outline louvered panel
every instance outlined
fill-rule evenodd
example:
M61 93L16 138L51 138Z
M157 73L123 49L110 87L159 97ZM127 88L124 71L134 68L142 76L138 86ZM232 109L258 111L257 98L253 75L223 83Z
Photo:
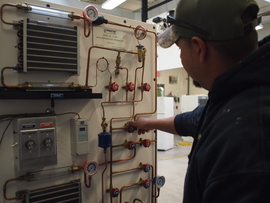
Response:
M76 26L66 26L46 23L46 22L33 21L26 19L23 28L23 59L24 73L31 69L36 70L63 71L71 72L79 75L79 50L78 38L79 34Z
M75 180L68 183L38 189L34 190L28 190L26 196L25 195L26 203L46 203L50 202L55 203L81 203L81 185L80 180ZM26 192L24 191L20 191L19 193Z

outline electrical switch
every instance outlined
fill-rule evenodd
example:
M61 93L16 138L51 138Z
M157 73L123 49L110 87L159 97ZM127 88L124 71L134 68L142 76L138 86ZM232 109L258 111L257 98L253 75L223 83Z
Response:
M46 138L43 142L44 146L47 147L51 147L53 143L53 140L50 138Z
M127 148L130 150L132 150L136 147L136 143L132 141L130 141L126 143L125 146Z
M36 144L33 140L28 140L30 141L27 141L25 145L28 150L33 150L35 148Z
M118 197L119 193L119 189L117 188L112 188L110 191L111 196L114 198L114 197Z
M145 139L141 141L141 144L145 147L149 147L151 144L151 140L147 139Z

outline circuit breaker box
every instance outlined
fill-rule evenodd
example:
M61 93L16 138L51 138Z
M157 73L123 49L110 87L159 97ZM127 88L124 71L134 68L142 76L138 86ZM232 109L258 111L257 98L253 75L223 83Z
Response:
M57 164L57 151L56 128L56 119L53 115L53 117L45 117L19 118L14 121L14 145L13 143L14 151L15 167L19 170L37 169L46 166L53 165Z

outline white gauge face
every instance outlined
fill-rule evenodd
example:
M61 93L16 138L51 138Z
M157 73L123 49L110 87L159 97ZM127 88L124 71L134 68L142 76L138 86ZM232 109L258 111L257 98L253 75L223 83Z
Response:
M96 7L91 5L87 6L86 6L83 11L84 18L85 18L90 21L95 21L98 17L98 11Z
M87 161L86 163L85 161L84 167L84 171L87 175L92 176L96 174L98 170L98 166L97 162L93 161Z
M155 185L159 188L163 187L165 183L165 177L163 176L156 176L155 179Z

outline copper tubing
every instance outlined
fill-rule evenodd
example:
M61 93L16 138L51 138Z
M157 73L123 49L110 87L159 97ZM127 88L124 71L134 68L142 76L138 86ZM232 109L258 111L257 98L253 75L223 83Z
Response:
M140 183L134 183L129 185L123 186L120 190L120 203L122 203L122 193L123 189L137 185L140 185Z
M124 53L137 54L136 52L130 51L119 50L115 49L102 47L98 46L91 46L88 51L88 57L87 64L86 77L85 86L88 87L89 87L88 84L89 75L90 65L90 58L91 50L95 48L100 49L111 51L114 51L119 53L120 52Z
M4 185L3 188L3 195L6 200L10 200L23 199L23 197L26 195L24 194L20 196L9 198L8 198L6 194L7 188L7 184L12 181L16 181L19 179L17 178L14 178L7 180Z
M7 69L15 69L19 70L23 68L21 67L4 67L1 71L1 82L4 87L9 88L21 88L21 86L19 85L9 86L11 85L6 85L4 81L4 71Z
M102 173L102 203L104 203L104 174L107 169L107 158L106 153L107 155L107 150L104 150L105 165L105 168Z
M158 198L160 194L160 188L157 189L158 193L156 196L154 194L153 197Z
M90 36L92 28L92 22L88 21L89 20L84 19L84 35L86 38Z
M128 169L117 171L112 172L112 174L120 173L129 171L138 169L142 168L139 166L137 167L136 167Z
M85 172L84 174L84 183L87 188L90 188L91 186L91 184L92 176L85 175L87 174ZM88 178L88 182L87 184L87 180Z
M4 11L3 11L6 6L14 7L17 8L17 5L16 4L6 3L7 4L3 4L1 7L1 20L4 24L11 25L18 25L18 23L12 23L6 22L3 18Z
M108 161L107 163L111 163L109 164L114 163L115 163L127 161L133 159L136 155L136 148L134 148L133 152L134 150L134 152L133 156L128 158L116 160ZM98 164L101 166L101 165L105 165L106 164L105 162L103 163Z
M133 203L135 203L137 201L142 202L140 203L144 203L145 202L140 199L136 198L133 200Z

